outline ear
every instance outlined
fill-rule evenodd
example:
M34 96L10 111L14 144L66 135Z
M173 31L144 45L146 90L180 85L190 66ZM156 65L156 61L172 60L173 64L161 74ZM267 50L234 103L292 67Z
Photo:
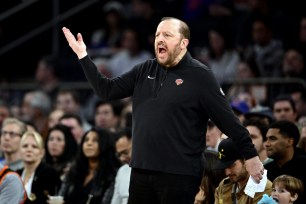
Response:
M298 196L298 194L296 193L292 196L290 196L290 199L291 203L292 203L297 200Z
M189 44L189 40L187 39L182 39L181 42L181 48L183 49L187 48L188 44Z

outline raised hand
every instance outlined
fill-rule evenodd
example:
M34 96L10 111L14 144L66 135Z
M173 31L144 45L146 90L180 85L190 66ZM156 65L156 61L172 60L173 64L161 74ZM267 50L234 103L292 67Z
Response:
M80 59L86 56L87 55L86 46L84 42L81 34L79 32L77 35L77 40L75 37L68 28L64 27L62 29L65 36L69 44L69 45L78 57Z

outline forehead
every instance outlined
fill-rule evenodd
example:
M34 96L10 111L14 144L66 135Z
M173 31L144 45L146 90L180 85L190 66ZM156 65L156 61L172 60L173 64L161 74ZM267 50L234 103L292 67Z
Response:
M158 28L157 26L157 31L155 32L178 32L180 27L180 23L179 21L174 19L169 19L171 20L165 20L159 23Z
M8 130L14 130L19 131L20 129L20 128L17 124L11 123L9 124L7 124L3 126L3 129Z
M271 128L269 129L268 129L267 133L267 137L271 136L280 137L282 136L279 129L275 128Z
M291 108L291 105L289 101L283 100L284 101L279 101L275 102L274 107L274 109L279 108L287 108L287 107Z

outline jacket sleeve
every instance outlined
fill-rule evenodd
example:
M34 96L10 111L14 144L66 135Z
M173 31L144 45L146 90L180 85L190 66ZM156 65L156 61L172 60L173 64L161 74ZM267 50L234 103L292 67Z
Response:
M97 96L103 100L112 100L125 98L131 96L133 93L135 83L136 79L136 72L137 68L135 68L121 76L111 79L110 79L98 72L98 70L96 66L90 58L91 57L87 56L79 60L79 62L80 62L86 77L94 91Z
M15 174L7 174L0 185L0 203L3 204L16 203L21 203L21 202L24 198L24 190L23 185L19 177Z
M202 85L206 88L202 89L203 98L202 99L202 103L206 112L208 116L217 126L222 132L232 139L238 146L242 155L243 155L245 159L249 159L253 157L258 155L247 130L241 123L237 117L236 117L219 84L215 78L210 70L208 70L205 75L205 80L203 80L205 84Z

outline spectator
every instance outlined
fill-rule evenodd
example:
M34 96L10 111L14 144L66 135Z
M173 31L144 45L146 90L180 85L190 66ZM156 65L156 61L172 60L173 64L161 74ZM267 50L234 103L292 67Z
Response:
M300 179L304 183L306 183L306 166L300 164L305 164L306 160L305 152L299 151L296 147L299 141L300 135L299 131L296 125L289 121L282 120L274 122L270 125L266 135L267 139L265 143L266 148L268 157L272 158L273 161L265 165L265 169L267 169L267 175L268 179L273 180L277 177L283 174L287 174L295 177ZM305 200L296 203L301 203L305 204L306 202ZM305 198L305 191L303 197Z
M266 194L264 194L262 199L257 203L259 204L291 204L296 202L294 201L301 199L304 190L304 186L301 180L292 176L286 175L281 175L274 179L272 186L272 192L270 197Z
M113 189L112 185L114 181L117 169L119 165L115 155L114 145L111 141L110 136L105 130L98 130L92 129L83 135L80 145L80 150L66 177L60 190L59 194L63 196L65 203L82 204L86 203L97 204L103 203L104 204L110 203L112 192L109 188ZM107 195L108 191L111 195Z
M21 137L26 131L27 129L26 124L15 118L8 118L6 119L5 119L2 126L1 135L1 139L0 146L1 144L1 149L4 155L4 159L1 163L4 165L8 165L10 169L14 170L15 171L22 168L23 167L23 163L20 156L20 143Z
M84 130L82 126L82 122L80 117L78 115L72 114L65 114L60 118L59 123L65 125L69 127L77 144L80 144L81 141L85 131Z
M304 88L298 88L300 89L293 90L291 93L291 97L294 102L297 115L297 120L299 120L301 118L306 116L306 89Z
M50 98L45 92L41 91L28 91L24 96L22 106L22 120L26 122L27 123L33 123L34 126L36 130L40 133L44 140L46 139L48 130L48 119L49 111L50 113L52 107Z
M244 191L248 180L250 176L245 167L245 161L240 153L238 146L234 143L232 139L228 138L221 141L218 148L219 161L215 165L214 169L224 169L226 178L222 180L216 189L215 194L215 203L219 203L223 201L228 202L232 201L234 203L257 203L261 198L265 194L269 194L272 189L272 183L269 179L267 182L264 191L255 193L253 198L247 195Z
M291 95L279 95L273 102L273 106L272 104L273 110L273 114L275 118L276 121L283 120L287 120L291 122L296 123L297 121L297 113L296 111L294 102L290 96Z
M117 132L120 122L120 116L122 109L123 105L120 100L116 101L108 102L103 101L99 101L97 102L95 107L94 124L96 128L103 128L111 132Z
M121 162L123 164L119 169L116 176L115 181L114 191L112 199L111 204L126 204L128 203L129 191L130 178L131 172L131 168L129 164L131 158L132 148L132 133L130 128L126 128L120 132L117 140L115 144L116 148L116 153L118 158Z
M235 115L239 118L239 119L242 124L245 119L244 113L245 115L248 111L249 113L249 104L248 106L247 102L238 100L235 100L231 102L231 106Z
M130 28L126 28L123 32L121 41L122 47L121 51L112 56L109 60L108 65L109 68L112 74L111 75L112 77L116 77L130 70L137 64L143 62L148 59L152 58L152 54L141 47L141 39L140 34L136 29Z
M43 139L39 133L30 131L25 132L21 138L20 147L21 157L24 164L24 168L17 171L20 175L23 181L28 198L24 204L29 204L33 203L38 204L46 203L49 195L54 195L59 188L61 184L60 178L54 169L50 166L43 162L43 159L45 152Z
M194 204L213 204L215 200L214 198L214 194L216 189L219 184L225 177L225 172L222 170L214 170L214 166L218 160L218 155L217 153L213 151L205 150L204 153L204 158L206 162L207 165L205 165L204 172L199 189L199 191L195 198Z
M53 127L55 125L59 123L60 118L64 115L64 111L60 109L56 109L52 110L49 114L48 119L48 127L49 129Z
M78 149L78 145L75 140L69 127L64 125L58 124L49 129L49 130L45 146L46 152L45 157L45 161L46 163L51 165L56 170L62 181L64 180L65 176L68 171L70 167L71 163L74 159Z
M218 146L221 140L221 137L222 133L218 127L215 124L212 120L209 120L207 124L206 141L206 150L208 150L218 152Z
M268 129L268 125L265 121L258 119L247 119L249 120L245 120L243 124L247 129L249 131L253 144L254 144L260 159L264 165L272 161L274 160L272 159L267 156L267 152L265 148L264 143L266 140L266 134Z
M275 121L274 116L272 110L267 106L257 105L256 107L252 108L249 112L244 114L246 119L257 119L261 120L267 124L268 125Z
M88 131L91 127L91 126L85 118L85 115L81 106L80 96L77 91L67 88L61 88L58 92L56 98L56 104L54 108L56 109L63 110L65 114L71 114L78 115L79 118L80 116L82 127L85 130L83 131Z
M0 203L3 204L13 203L14 204L22 204L26 200L26 196L22 181L19 175L14 172L14 171L9 169L8 166L3 166L0 162Z

